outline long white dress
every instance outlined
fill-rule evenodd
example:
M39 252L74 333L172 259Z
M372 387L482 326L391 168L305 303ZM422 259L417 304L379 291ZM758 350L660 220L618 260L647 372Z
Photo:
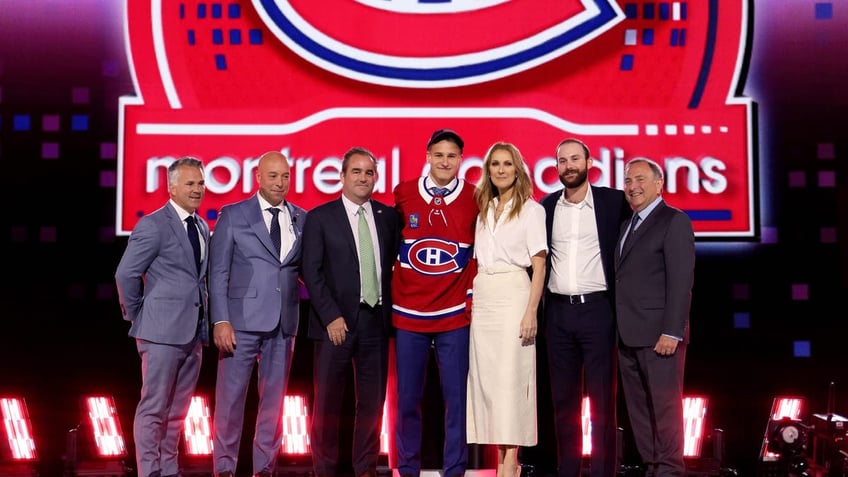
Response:
M478 271L473 284L472 317L470 329L470 356L467 392L467 438L469 443L532 446L537 444L536 387L536 345L522 346L519 336L520 324L528 303L530 288L529 270L532 255L546 249L545 212L541 205L531 199L525 203L519 217L506 221L512 202L507 203L499 221L494 221L494 213L497 203L497 197L490 208L486 227L478 218L475 239L475 252L478 263Z

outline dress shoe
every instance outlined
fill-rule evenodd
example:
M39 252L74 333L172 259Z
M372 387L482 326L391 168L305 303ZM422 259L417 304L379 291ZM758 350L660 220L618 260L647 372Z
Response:
M253 477L272 477L273 475L272 471L264 470L254 475L256 476Z
M234 477L234 473L230 471L222 471L224 472L219 472L215 475L218 477Z
M357 476L358 477L377 477L377 473L375 469L370 469Z

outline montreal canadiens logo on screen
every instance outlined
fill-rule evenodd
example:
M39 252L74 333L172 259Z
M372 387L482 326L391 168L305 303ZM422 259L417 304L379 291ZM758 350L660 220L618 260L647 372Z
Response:
M542 9L536 0L252 0L257 11L270 31L291 50L314 65L347 78L380 85L420 88L448 87L475 84L509 76L550 61L582 45L606 31L625 17L615 2L608 0L559 0L554 7L546 3Z

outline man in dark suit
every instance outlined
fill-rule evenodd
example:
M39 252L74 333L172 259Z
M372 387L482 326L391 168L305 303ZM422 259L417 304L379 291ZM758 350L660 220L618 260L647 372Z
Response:
M282 418L284 398L292 359L299 318L299 298L298 277L301 258L301 228L307 212L285 200L290 185L290 167L285 156L279 152L271 151L260 156L256 174L259 190L254 196L222 208L210 245L209 288L214 341L219 350L214 417L213 455L216 476L232 477L236 470L244 416L245 399L254 367L258 362L258 411L253 442L253 473L259 476L269 476L273 474L282 439Z
M565 189L547 196L542 201L546 214L548 246L551 252L548 256L546 294L544 303L545 333L557 443L558 477L577 477L581 475L582 453L581 407L584 390L590 397L592 430L591 477L613 477L616 473L616 383L615 318L613 306L614 279L614 255L620 226L631 214L623 192L611 188L590 186L587 175L594 164L588 148L581 140L570 138L561 141L557 147L557 171Z
M342 197L312 209L304 227L303 276L310 298L309 337L314 340L314 397L311 436L313 467L317 477L335 476L338 470L340 417L347 372L353 366L356 390L356 399L352 457L354 476L375 476L380 444L381 420L387 385L388 339L391 322L391 272L398 250L399 229L397 213L393 208L371 199L377 176L376 158L362 147L354 147L344 154L341 173Z
M683 457L684 429L682 405L684 365L695 263L694 234L690 218L680 210L667 205L662 199L663 173L659 165L649 159L639 158L630 161L625 168L624 192L634 213L631 221L620 230L620 245L616 247L616 310L619 335L619 355L622 386L635 443L649 477L685 476L685 469Z
M206 245L209 241L209 226L196 212L205 193L205 182L202 162L195 158L183 157L172 163L167 171L170 200L163 207L141 218L133 229L115 275L119 299L124 319L131 322L129 335L135 339L141 361L142 379L141 397L136 410L133 427L138 477L176 476L179 472L178 443L200 371L203 345L208 343L206 269Z

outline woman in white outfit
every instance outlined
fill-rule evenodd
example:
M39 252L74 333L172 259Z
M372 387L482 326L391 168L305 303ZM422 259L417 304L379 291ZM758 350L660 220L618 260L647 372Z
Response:
M476 190L477 203L480 209L476 225L475 244L478 272L473 284L472 317L470 331L470 362L467 391L467 434L469 443L497 445L498 462L497 477L517 477L520 473L517 447L537 445L536 393L536 359L537 309L542 293L547 249L544 208L532 199L532 184L519 150L510 143L498 142L491 146L485 157L482 176Z

